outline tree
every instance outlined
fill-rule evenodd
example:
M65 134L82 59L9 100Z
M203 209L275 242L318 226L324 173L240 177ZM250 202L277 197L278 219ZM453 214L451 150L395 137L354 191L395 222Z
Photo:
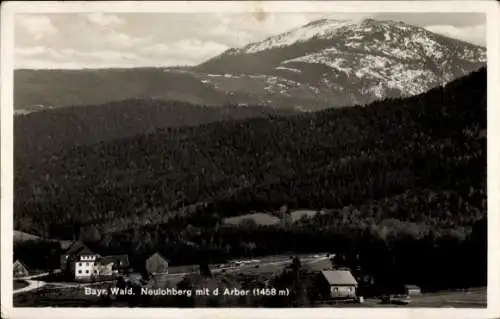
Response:
M200 263L199 267L200 271L200 275L203 277L212 277L212 275L209 266L208 261L204 260Z

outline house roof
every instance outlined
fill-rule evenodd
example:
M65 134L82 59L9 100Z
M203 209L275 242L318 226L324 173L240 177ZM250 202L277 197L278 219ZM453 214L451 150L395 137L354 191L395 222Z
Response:
M357 285L357 283L355 279L352 275L350 271L344 270L328 270L324 271L321 271L321 273L330 285Z
M13 267L17 265L20 266L21 266L27 270L28 270L28 266L27 268L26 265L18 259L13 263Z
M87 246L82 243L78 241L75 241L66 251L65 253L69 255L94 255L96 254L87 247Z
M16 263L21 266L25 267L27 271L38 269L40 268L40 260L31 256L19 256L19 258L17 258L13 264L14 267L16 264Z
M127 255L110 255L108 256L103 256L101 262L104 264L114 263L114 267L116 265L117 267L122 268L126 268L130 266L129 260Z
M149 259L155 256L155 255L163 259L168 262L168 259L164 257L161 253L157 252L154 253L147 258L148 259Z

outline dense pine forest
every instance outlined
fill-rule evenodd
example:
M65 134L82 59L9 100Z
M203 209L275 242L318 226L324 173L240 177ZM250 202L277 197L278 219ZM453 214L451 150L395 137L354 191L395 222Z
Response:
M14 228L46 237L69 239L76 231L79 237L96 249L108 253L131 253L140 256L158 250L170 258L172 263L199 263L201 257L215 262L236 256L262 255L289 252L330 251L341 255L346 265L370 274L384 283L413 283L429 289L446 288L486 284L486 69L482 70L421 95L404 99L389 99L364 106L349 107L284 117L274 116L209 123L190 127L171 127L157 130L153 133L65 149L56 154L35 159L37 165L20 164L16 167ZM255 211L275 213L281 209L281 213L300 208L324 210L324 214L277 226L261 226L249 223L239 226L225 226L222 219Z
M44 165L43 158L49 158L67 148L77 145L85 145L143 134L152 133L159 129L169 127L191 126L224 120L230 120L279 115L290 115L297 113L290 110L277 110L272 108L252 105L246 106L239 106L232 104L214 107L197 105L176 101L168 101L152 98L133 98L104 104L63 107L30 113L25 115L15 116L14 120L15 152L15 160L17 171L22 175L27 167Z

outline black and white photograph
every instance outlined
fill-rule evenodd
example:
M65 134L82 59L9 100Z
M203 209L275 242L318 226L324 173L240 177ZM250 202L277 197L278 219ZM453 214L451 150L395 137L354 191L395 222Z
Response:
M498 292L498 275L491 275L492 256L491 231L492 206L489 200L499 186L489 171L493 133L491 97L497 87L489 82L498 72L498 32L494 28L499 8L492 2L395 1L377 6L377 1L355 2L322 1L315 5L298 2L165 2L148 7L146 2L77 4L48 2L46 7L30 1L26 12L14 5L2 7L2 37L2 81L9 75L12 83L2 89L2 291L13 304L1 308L152 308L296 308L429 309L473 309L478 314L493 306L491 287ZM67 310L70 317L79 315L73 310Z

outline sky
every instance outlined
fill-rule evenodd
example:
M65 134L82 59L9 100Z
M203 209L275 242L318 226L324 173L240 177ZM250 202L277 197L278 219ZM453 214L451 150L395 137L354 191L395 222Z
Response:
M240 47L295 28L321 18L344 19L354 19L371 18L382 20L396 20L423 27L431 31L479 45L486 46L486 36L485 15L480 13L322 13L218 13L94 13L19 14L15 16L15 68L50 69L70 69L124 67L196 65L209 59L231 48Z

